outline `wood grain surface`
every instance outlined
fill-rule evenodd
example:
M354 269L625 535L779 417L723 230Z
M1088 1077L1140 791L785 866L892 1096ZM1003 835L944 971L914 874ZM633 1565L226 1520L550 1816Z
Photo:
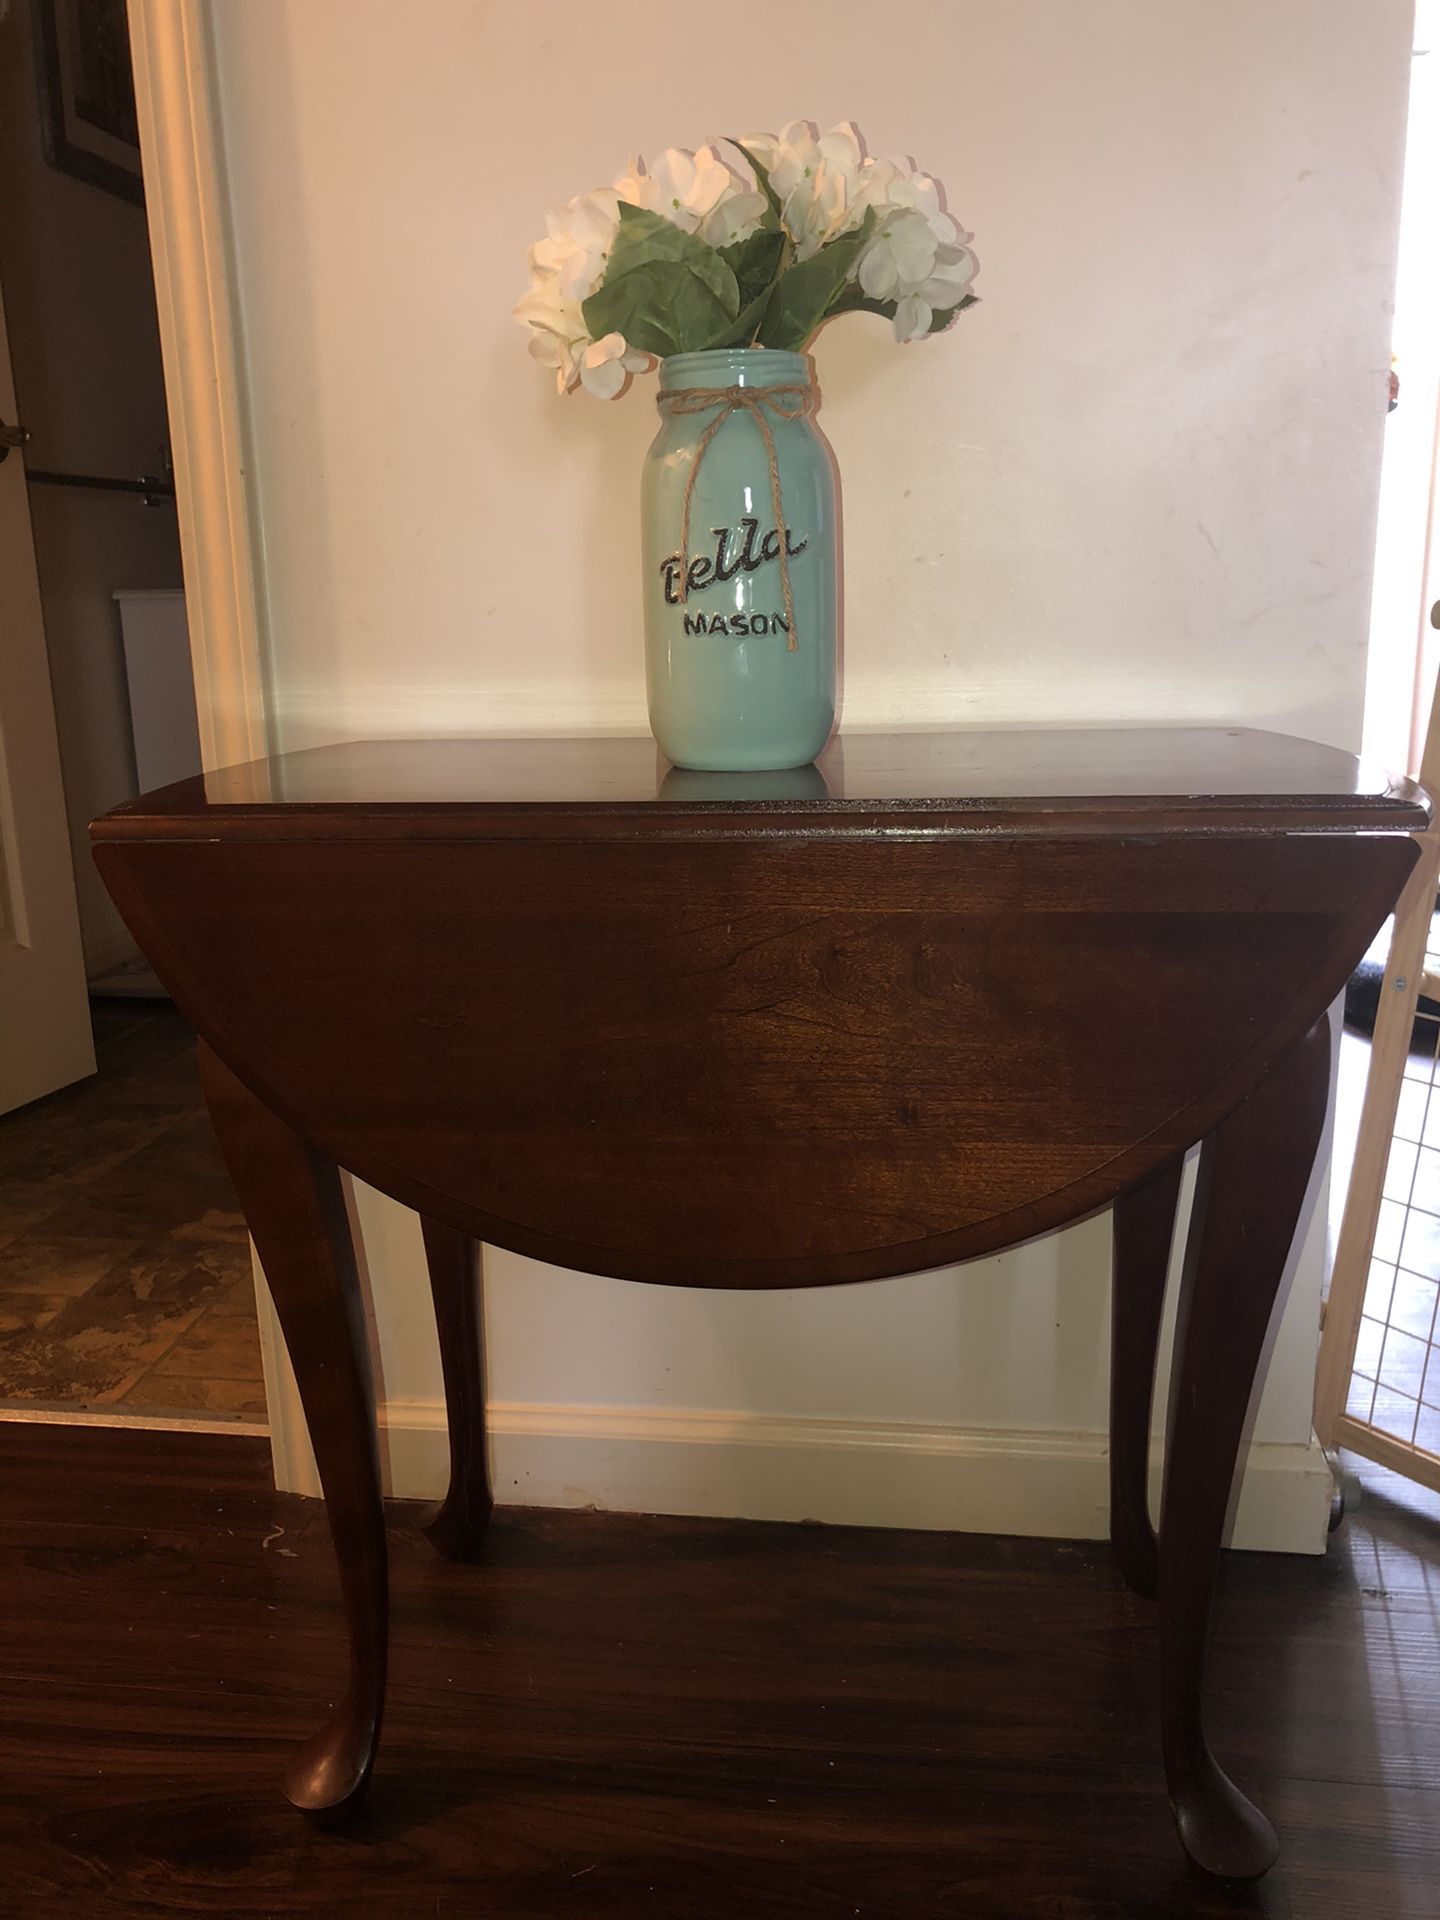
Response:
M299 1822L273 1790L297 1717L320 1718L342 1679L329 1540L319 1504L275 1494L261 1441L0 1425L0 1870L6 1919L438 1920L662 1916L680 1920L1195 1920L1258 1914L1281 1920L1435 1920L1440 1869L1440 1525L1370 1492L1321 1560L1231 1555L1213 1653L1213 1720L1240 1780L1266 1804L1282 1838L1282 1861L1259 1886L1237 1893L1184 1868L1160 1791L1155 1611L1125 1590L1103 1546L897 1532L497 1510L481 1570L439 1560L403 1508L391 1511L397 1626L383 1793L343 1832Z
M747 840L354 841L106 840L96 849L106 882L157 972L210 1046L266 1103L339 1164L411 1206L487 1242L582 1271L728 1287L824 1284L937 1267L1014 1243L1088 1213L1201 1138L1281 1060L1336 995L1392 903L1415 852L1408 835L1193 835L1169 842L1115 835L1041 841L986 834L917 839L774 839L757 827Z

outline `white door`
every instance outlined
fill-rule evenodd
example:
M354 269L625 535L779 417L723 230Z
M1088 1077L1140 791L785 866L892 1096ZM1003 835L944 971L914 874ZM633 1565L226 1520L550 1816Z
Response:
M25 475L21 453L11 449L0 461L0 1114L95 1071L83 959ZM15 429L17 412L3 307L0 301L0 422Z

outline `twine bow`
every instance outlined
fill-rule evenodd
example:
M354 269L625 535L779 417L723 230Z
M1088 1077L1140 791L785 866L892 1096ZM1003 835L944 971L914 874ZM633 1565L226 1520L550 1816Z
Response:
M701 464L719 428L736 412L747 411L756 423L766 448L777 534L783 599L790 652L798 649L788 557L788 530L784 518L777 454L767 409L785 421L802 419L810 403L811 389L807 383L761 387L688 388L661 396L673 415L690 415L720 409L705 428L696 447L685 489L682 511L680 601L686 603L688 589L690 523L692 499Z

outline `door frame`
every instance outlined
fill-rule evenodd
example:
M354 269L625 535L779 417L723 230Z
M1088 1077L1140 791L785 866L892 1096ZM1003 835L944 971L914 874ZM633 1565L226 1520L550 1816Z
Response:
M202 765L208 770L267 757L273 742L262 555L257 506L249 484L248 429L233 243L225 185L223 139L213 85L214 58L205 0L128 0L131 50L168 415ZM252 1247L272 1453L277 1465L308 1455L303 1416L274 1310Z
M203 765L207 770L267 756L271 736L259 542L247 476L245 413L232 242L224 187L223 149L211 81L212 57L204 0L128 0L131 48L160 336L171 434L178 522Z

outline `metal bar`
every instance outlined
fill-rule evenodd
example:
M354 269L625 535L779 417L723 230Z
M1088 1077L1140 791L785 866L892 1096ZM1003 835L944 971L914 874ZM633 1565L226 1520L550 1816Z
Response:
M66 487L93 489L134 494L159 499L173 500L175 496L173 483L162 479L129 479L82 475L29 468L26 477L33 483Z

